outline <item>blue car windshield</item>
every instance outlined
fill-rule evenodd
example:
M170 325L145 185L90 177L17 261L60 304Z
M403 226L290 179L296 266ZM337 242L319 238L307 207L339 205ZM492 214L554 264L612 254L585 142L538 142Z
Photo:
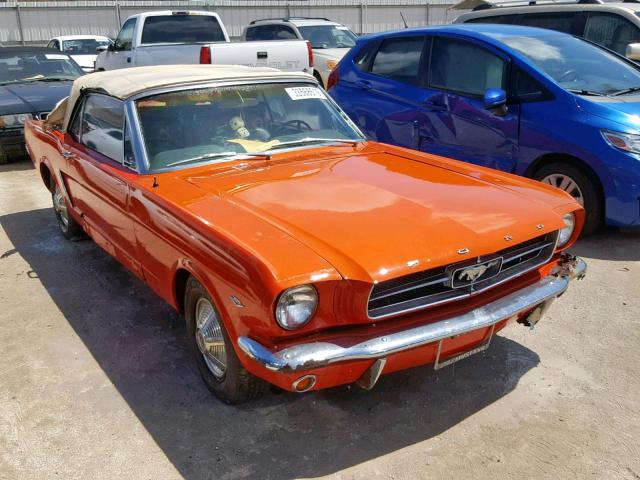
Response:
M532 37L495 35L495 38L517 51L527 58L562 87L575 93L586 95L605 95L630 93L640 89L640 68L632 65L612 54L583 40L568 35L551 34Z

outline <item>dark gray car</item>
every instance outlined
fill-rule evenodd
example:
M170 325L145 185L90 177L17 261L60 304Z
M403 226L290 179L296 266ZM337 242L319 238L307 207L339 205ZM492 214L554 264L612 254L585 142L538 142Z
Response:
M44 118L60 100L69 95L73 80L83 74L82 69L66 54L51 49L35 47L2 47L0 51L0 164L25 154L23 123L28 118Z

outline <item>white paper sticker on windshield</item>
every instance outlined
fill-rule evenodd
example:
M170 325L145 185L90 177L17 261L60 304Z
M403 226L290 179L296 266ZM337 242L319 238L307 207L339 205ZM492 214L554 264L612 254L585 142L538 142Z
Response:
M46 59L53 60L66 60L68 57L66 55L56 54L45 54Z
M339 30L348 30L348 27L344 26L336 26L336 29Z
M291 87L284 89L292 100L313 99L326 99L325 95L319 88L313 87Z

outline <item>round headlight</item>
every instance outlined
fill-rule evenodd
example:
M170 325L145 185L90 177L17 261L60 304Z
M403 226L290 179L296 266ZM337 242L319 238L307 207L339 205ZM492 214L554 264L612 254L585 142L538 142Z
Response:
M313 316L316 310L318 301L318 295L316 289L311 285L301 285L285 290L279 297L276 307L275 314L278 324L283 328L289 330L300 328L308 322Z
M573 234L575 227L575 214L571 212L563 215L563 219L565 226L564 228L560 229L559 234L557 247L562 247L568 243Z

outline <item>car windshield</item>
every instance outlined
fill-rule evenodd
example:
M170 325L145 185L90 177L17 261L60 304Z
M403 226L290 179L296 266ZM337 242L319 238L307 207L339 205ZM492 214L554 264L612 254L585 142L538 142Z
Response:
M607 95L625 91L640 86L640 69L604 50L583 40L567 35L550 34L543 36L527 37L495 36L501 41L527 58L562 87L575 93L587 95Z
M183 90L151 96L135 101L150 169L154 171L181 166L191 166L195 164L227 161L240 157L248 158L258 155L267 155L286 148L300 148L335 143L362 141L363 137L347 117L339 111L323 90L312 84L302 83L266 83Z
M62 51L71 55L96 55L96 49L101 46L108 46L111 42L107 39L74 39L72 40L66 40L62 42Z
M78 65L70 59L66 54L56 53L12 53L0 51L0 84L20 83L42 81L72 80L84 74Z
M346 27L338 25L323 25L319 26L303 26L297 27L304 39L309 41L313 49L346 48L350 48L354 46L356 42L356 35Z

